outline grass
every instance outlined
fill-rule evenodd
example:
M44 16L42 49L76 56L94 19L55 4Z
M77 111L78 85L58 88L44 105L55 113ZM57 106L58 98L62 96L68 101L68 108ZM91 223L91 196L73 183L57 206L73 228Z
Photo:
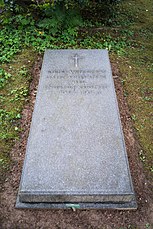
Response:
M134 31L134 36L132 37L134 46L130 48L128 48L125 56L119 59L119 63L121 72L124 80L124 89L128 95L127 98L128 102L131 112L131 117L139 139L142 148L139 154L140 159L143 163L146 170L150 172L150 176L153 171L153 167L152 163L153 159L153 148L152 141L153 137L152 124L152 118L153 86L153 36L153 25L152 27L153 16L151 13L153 9L152 1L149 0L145 1L139 1L129 1L126 3L123 2L123 7L133 15L133 23L128 26L128 31Z
M110 52L111 58L118 59L120 69L122 76L123 87L127 98L131 113L131 118L142 148L139 154L140 158L144 165L145 170L151 174L153 170L151 163L153 156L151 122L152 98L153 84L152 80L153 68L153 61L152 57L153 49L153 29L152 25L153 17L151 13L153 9L152 0L136 0L134 1L131 0L127 1L122 1L115 8L114 16L108 19L106 24L97 17L95 21L92 12L92 7L87 14L92 14L91 20L81 22L81 27L70 27L62 29L59 24L56 30L49 27L49 22L47 29L45 23L41 21L37 23L31 15L20 15L16 18L10 18L6 17L4 24L0 32L0 41L2 45L0 49L0 59L1 63L0 72L1 77L0 82L1 91L0 98L1 103L0 112L0 119L1 123L0 132L0 164L3 172L5 173L11 163L9 153L15 141L19 137L21 112L28 97L29 84L31 79L30 70L39 52L43 53L46 48L56 49L69 48L77 49L78 48L99 48L97 49L107 48Z
M31 79L30 70L33 64L34 59L35 59L37 54L34 53L34 51L27 50L23 50L20 55L16 55L14 59L8 64L2 64L1 66L3 70L1 77L1 79L4 79L3 84L1 84L0 103L1 101L0 112L0 124L1 122L0 129L0 165L3 176L9 168L10 162L11 164L9 153L13 145L15 140L18 139L20 130L20 123L21 113L26 100L28 99L29 84ZM9 75L6 81L5 79L5 75Z

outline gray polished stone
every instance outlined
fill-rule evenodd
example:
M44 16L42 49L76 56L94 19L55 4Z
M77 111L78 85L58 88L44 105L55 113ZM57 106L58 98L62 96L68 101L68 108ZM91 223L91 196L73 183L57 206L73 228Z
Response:
M29 209L34 209L32 208L39 209L74 209L72 210L79 209L108 209L125 210L133 210L137 209L137 204L135 200L128 202L120 202L116 203L110 202L108 203L104 202L100 202L92 203L94 202L88 203L67 203L41 203L43 202L37 203L31 203L21 202L20 203L19 198L17 198L16 208Z
M79 203L82 208L93 206L97 203L102 208L108 205L112 208L120 208L117 206L130 206L130 208L136 208L135 196L131 179L128 162L122 130L112 76L109 58L106 50L46 50L44 57L36 100L27 147L26 154L18 196L17 207L32 207L37 208L37 205L43 208L51 206L63 207L68 206L64 203Z

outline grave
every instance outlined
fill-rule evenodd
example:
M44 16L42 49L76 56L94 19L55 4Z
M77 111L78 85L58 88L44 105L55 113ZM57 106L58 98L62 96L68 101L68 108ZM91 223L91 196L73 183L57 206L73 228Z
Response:
M16 205L17 208L79 208L83 209L98 208L133 209L137 208L128 162L117 102L111 70L109 58L107 50L46 50L44 57L38 89L27 146L26 153Z

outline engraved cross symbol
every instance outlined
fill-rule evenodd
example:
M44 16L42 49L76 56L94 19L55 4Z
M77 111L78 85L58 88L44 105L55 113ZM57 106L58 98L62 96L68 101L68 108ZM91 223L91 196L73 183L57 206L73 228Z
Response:
M78 67L78 66L79 62L78 64L80 58L81 59L83 58L78 56L80 55L76 54L72 57L74 61L74 66L77 67Z

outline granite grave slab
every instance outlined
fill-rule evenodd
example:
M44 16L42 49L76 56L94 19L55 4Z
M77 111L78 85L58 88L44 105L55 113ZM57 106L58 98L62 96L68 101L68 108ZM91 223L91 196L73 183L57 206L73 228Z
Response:
M46 50L44 57L38 89L27 146L26 153L18 195L16 206L18 208L103 208L134 209L137 207L129 167L117 102L111 70L109 58L107 50Z

